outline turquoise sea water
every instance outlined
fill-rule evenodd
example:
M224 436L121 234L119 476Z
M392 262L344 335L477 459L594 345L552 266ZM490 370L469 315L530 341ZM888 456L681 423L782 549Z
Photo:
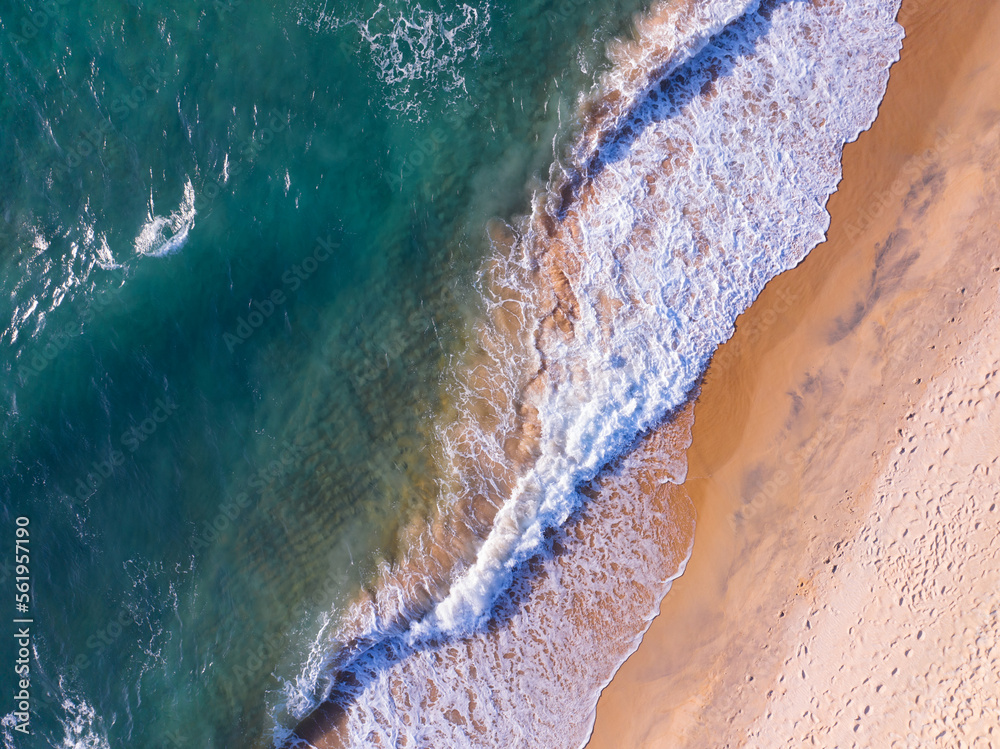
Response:
M428 508L435 496L433 415L445 407L440 373L464 346L481 301L474 283L486 251L485 222L526 212L530 179L546 175L555 142L569 132L574 104L602 64L605 41L626 31L641 2L417 2L263 5L242 0L163 5L132 1L79 5L52 0L4 6L0 15L0 174L0 325L3 464L0 485L4 530L19 516L30 518L33 586L32 735L27 740L4 727L5 742L15 747L266 747L282 680L295 678L320 624L357 593L381 560L392 560L398 527ZM0 648L3 665L15 659L9 637ZM3 595L13 600L13 578L5 574Z

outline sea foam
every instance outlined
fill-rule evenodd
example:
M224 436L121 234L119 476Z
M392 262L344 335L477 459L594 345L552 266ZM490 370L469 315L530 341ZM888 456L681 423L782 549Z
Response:
M436 91L448 92L463 91L466 83L459 67L465 59L478 57L483 38L488 33L490 10L488 2L474 4L464 3L453 6L432 0L424 3L407 0L381 2L370 15L329 12L324 4L322 10L306 7L299 12L300 23L319 31L352 29L356 32L357 53L369 59L379 80L387 91L386 103L392 110L418 120L422 114L422 100Z
M526 225L501 282L519 289L536 305L525 314L535 348L539 385L509 399L535 408L540 435L532 464L518 477L473 565L451 586L448 596L411 630L414 638L466 635L481 627L498 592L509 584L511 571L539 548L545 529L562 524L575 508L580 487L636 438L685 401L716 347L731 335L735 320L774 275L797 264L824 236L829 220L824 204L840 179L839 149L871 124L901 39L892 3L857 4L865 23L849 19L839 3L818 7L797 1L768 3L726 26L741 4L721 2L722 12L704 14L709 31L689 33L658 85L645 85L607 130L600 130L593 147L579 148ZM566 325L545 327L544 320L561 312ZM554 293L536 290L557 278Z
M183 248L187 241L197 213L195 206L195 194L191 179L186 179L184 187L183 196L179 207L167 217L156 215L152 195L150 195L148 216L134 242L135 252L141 255L160 257L173 254Z
M636 643L674 575L683 569L688 518L681 499L646 513L657 483L683 481L683 454L675 445L650 454L643 438L688 400L717 346L731 335L736 318L775 275L798 264L824 237L830 219L824 206L841 178L840 149L872 124L904 35L895 20L898 0L717 2L655 8L634 39L611 52L615 65L581 106L578 134L526 217L497 246L483 280L487 319L478 332L479 353L458 372L452 394L461 413L440 431L452 478L442 486L442 512L461 513L481 500L497 509L488 524L472 518L474 557L457 565L440 596L431 581L423 589L436 593L429 604L413 605L413 586L379 590L375 603L358 604L341 636L354 644L330 662L331 672L289 689L292 717L300 717L329 697L341 706L336 725L353 746L578 746L585 742L597 694ZM665 521L670 539L649 542L657 533L627 517L634 510L654 525ZM602 598L596 614L572 616L586 607L565 600ZM575 532L590 522L588 541Z

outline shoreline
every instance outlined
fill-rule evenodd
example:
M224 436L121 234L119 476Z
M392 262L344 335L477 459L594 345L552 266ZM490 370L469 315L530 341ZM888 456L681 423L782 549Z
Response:
M821 239L827 222L821 207L839 176L838 148L871 122L901 36L893 21L894 4L871 9L877 32L852 26L856 18L823 25L821 13L842 14L842 7L783 16L774 42L805 28L831 45L835 42L869 67L824 57L821 43L799 51L831 82L846 63L864 93L839 88L813 103L832 123L804 104L790 70L755 52L755 40L771 29L771 17L753 12L703 60L692 62L691 77L662 83L630 126L612 132L629 146L631 156L625 173L589 162L579 181L555 182L513 232L494 227L500 245L520 250L515 258L502 253L487 282L496 293L497 326L479 342L484 359L502 376L509 367L511 338L525 349L525 371L505 379L475 366L465 387L469 417L455 429L457 471L474 457L474 483L459 482L463 492L450 508L471 520L462 527L440 519L413 546L441 549L432 539L453 536L442 558L470 538L484 543L444 598L428 610L437 581L411 566L388 569L370 599L371 617L354 616L363 650L336 673L334 694L299 723L294 733L321 748L394 729L391 721L357 696L375 692L394 702L405 699L417 715L444 714L436 740L450 732L497 730L497 703L480 697L484 692L527 696L511 703L511 736L530 732L540 744L583 743L590 732L595 699L654 618L664 592L690 557L693 517L682 481L691 419L674 418L621 452L581 489L588 502L542 494L557 469L585 474L614 435L576 434L583 401L618 405L625 423L660 403L695 392L712 345L729 334L733 317L763 286L765 278L792 265ZM743 120L731 114L760 115L776 131L774 144L760 157L758 193L740 202L724 179L713 179L693 203L679 199L699 184L697 170L684 168L705 159L721 174L737 168L701 139L706 110L681 105L697 99L714 108L720 139L736 143ZM537 553L516 564L489 626L457 647L444 647L448 634L473 618L488 592L507 577L511 555L524 555L523 534L560 513L569 517L537 535ZM522 461L541 465L518 504L497 502L515 489L512 465ZM783 168L780 145L814 161L815 173L794 181ZM420 613L422 630L442 632L441 642L413 649L401 631ZM589 340L639 358L630 368L622 355L597 368ZM758 219L769 227L755 248L728 242L731 232L758 230ZM732 275L731 265L739 267L747 285L735 285L716 311L717 287ZM781 80L780 95L754 86L759 69ZM493 453L474 449L486 423L486 434L504 436ZM635 334L650 335L649 326L667 345L635 350ZM731 224L703 220L732 198ZM678 224L690 233L684 254L669 249ZM614 208L625 199L648 220L631 219ZM806 129L794 117L766 120L766 111L797 111ZM389 622L371 639L363 631L368 622ZM741 72L718 83L727 59ZM580 646L583 637L599 634L594 653ZM440 713L441 694L462 707ZM870 33L880 52L869 51L860 40ZM546 414L555 435L540 441ZM789 192L802 202L802 211L789 210ZM469 668L480 674L473 683L460 677ZM635 396L658 377L662 386ZM781 305L793 305L800 295L782 296ZM747 95L771 106L746 106ZM664 285L668 259L674 283ZM495 666L518 663L516 673Z
M989 371L997 348L994 341L963 344L998 322L996 288L998 200L995 114L989 104L1000 100L989 42L1000 30L1000 8L966 2L938 8L919 0L904 0L898 19L908 33L873 127L844 148L842 183L827 205L833 219L825 241L796 268L775 278L738 322L735 336L715 353L696 406L686 488L698 511L694 552L639 646L601 694L589 747L728 746L773 746L843 733L842 741L882 741L907 734L891 701L913 705L907 686L867 695L878 719L849 721L823 696L849 692L858 685L836 682L865 674L875 654L858 646L856 633L845 624L860 608L864 595L846 596L844 578L867 581L873 592L886 584L865 545L884 528L886 486L925 487L928 468L917 456L907 471L898 467L902 439L934 445L942 425L929 418L921 430L907 417L935 397L954 418L957 384L941 395L934 384L962 380L960 362ZM796 687L783 686L805 657L803 627L815 639L822 623L826 641L812 647L832 659L845 658L838 673L813 656ZM884 611L884 622L864 628L886 638L920 611ZM912 645L902 666L923 678L931 657ZM989 418L970 420L986 431L989 454ZM962 463L955 458L937 466L946 473ZM995 528L996 516L969 521Z

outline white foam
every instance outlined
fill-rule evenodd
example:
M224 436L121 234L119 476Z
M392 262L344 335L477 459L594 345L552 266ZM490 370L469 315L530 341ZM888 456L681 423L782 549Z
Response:
M432 0L426 8L421 2L386 0L368 17L333 16L325 9L300 11L300 21L319 31L355 28L375 67L379 79L389 91L388 104L392 110L419 118L427 89L447 92L464 89L465 80L460 68L467 59L478 57L482 38L488 33L490 8L487 2L446 7ZM423 83L420 96L414 86L417 82Z
M64 734L58 749L110 749L110 745L103 725L103 721L97 714L94 708L82 698L78 699L67 697L61 704L64 716L59 718L63 728Z
M648 95L650 90L690 60L708 45L716 35L740 17L754 12L760 7L760 0L714 0L708 3L697 0L676 0L655 7L649 17L640 21L637 40L627 43L612 44L608 54L614 65L601 77L596 95L612 91L616 93L618 102L611 114L612 120L620 120L621 116ZM576 159L588 159L595 144L590 138L582 137L577 142Z
M194 188L189 178L185 181L183 197L178 208L166 217L156 215L152 194L150 197L148 215L134 243L135 253L142 255L160 257L170 255L182 249L188 239L190 229L193 228L196 214Z
M58 719L62 732L60 736L47 737L48 745L58 749L110 749L103 720L86 700L67 694L65 681L60 677L59 688L64 696L60 706L60 713ZM0 719L4 749L12 749L23 746L23 733L14 730L15 722L13 711ZM31 734L39 734L36 716L32 715Z
M637 558L629 544L642 541L642 529L628 526L629 502L594 530L591 543L607 546L603 553L574 552L584 568L576 578L569 567L557 578L553 559L545 557L538 585L549 593L493 631L483 628L500 593L524 582L514 576L520 565L542 549L545 531L562 525L584 500L577 490L687 398L717 346L731 335L735 321L773 276L797 264L823 239L830 220L824 206L841 178L840 149L873 122L903 33L895 19L899 0L860 0L850 3L768 2L764 14L755 2L717 1L691 5L697 24L656 37L674 39L647 58L675 73L666 93L647 77L620 74L624 100L637 104L611 113L619 137L609 140L587 131L571 152L573 159L535 201L535 220L523 222L514 248L494 257L490 285L517 289L522 326L513 342L509 332L483 324L477 339L491 355L497 394L478 394L474 375L459 375L452 397L465 410L458 427L444 427L441 439L454 467L442 504L456 506L487 489L502 493L503 504L473 563L454 580L447 595L399 641L388 641L386 655L370 654L350 668L362 677L363 693L349 708L347 731L355 747L369 744L432 746L571 746L583 744L598 692L634 645L631 635L609 651L588 644L589 628L558 615L560 599L604 595L608 617L632 604L607 593L623 582L663 594L662 581L639 562L657 555L657 544L648 544ZM572 335L541 325L554 306L543 251L552 245L540 215L563 215L576 232L554 229L565 253ZM505 439L518 429L510 405L520 401L537 410L541 433L529 464L508 484ZM374 638L393 613L389 604L367 615ZM581 180L567 209L560 194L564 173ZM491 292L485 303L492 314L506 297ZM632 558L622 578L610 570ZM640 506L644 489L635 485L632 500ZM614 71L601 82L606 92L616 78ZM603 161L596 170L592 158L598 147ZM393 599L391 592L379 593L379 604ZM324 699L329 680L312 703Z
M794 1L776 4L770 21L753 12L727 37L702 50L703 62L686 72L690 80L677 88L681 109L659 94L628 116L627 123L638 134L632 143L615 142L605 147L606 166L593 181L593 194L579 216L580 239L569 249L582 268L570 282L579 305L572 338L540 339L539 352L550 372L546 388L531 404L539 410L542 430L538 460L517 480L474 564L454 583L448 596L412 630L414 639L469 634L481 627L498 592L509 584L511 571L538 549L544 530L563 523L579 501L575 491L636 437L685 400L718 344L730 337L736 317L751 303L771 277L798 263L824 236L829 219L824 206L840 178L839 149L872 123L903 34L894 21L897 2L859 3L848 15L837 4L821 7ZM512 285L532 263L531 247L546 240L526 235L521 256L513 258L509 272ZM670 158L671 175L660 178L664 157ZM712 83L709 62L724 72ZM708 97L698 93L710 83L716 90ZM647 176L653 176L657 192L651 196ZM609 315L608 302L621 306Z
M640 485L649 468L659 472L663 481L676 482L684 478L683 452L689 441L690 420L681 418L668 442L681 452L664 457L663 445L645 445L625 458L601 481L606 490L574 522L573 531L560 538L561 552L545 557L532 576L517 578L501 625L462 641L452 640L409 649L398 640L368 655L352 669L366 689L349 713L346 746L496 747L517 746L549 749L581 745L591 729L593 701L621 662L634 651L674 579L681 574L690 555L694 512L679 490L668 502Z

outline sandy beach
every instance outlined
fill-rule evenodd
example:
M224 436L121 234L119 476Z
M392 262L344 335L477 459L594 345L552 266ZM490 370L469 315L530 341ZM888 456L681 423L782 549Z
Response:
M833 221L827 239L799 267L776 278L738 323L736 335L717 352L695 408L687 488L699 513L693 555L640 645L602 694L590 747L856 747L1000 746L1000 651L997 647L1000 576L1000 230L1000 64L995 51L1000 35L1000 3L967 0L950 4L904 0L899 19L908 33L876 123L844 153L844 180L829 205Z

